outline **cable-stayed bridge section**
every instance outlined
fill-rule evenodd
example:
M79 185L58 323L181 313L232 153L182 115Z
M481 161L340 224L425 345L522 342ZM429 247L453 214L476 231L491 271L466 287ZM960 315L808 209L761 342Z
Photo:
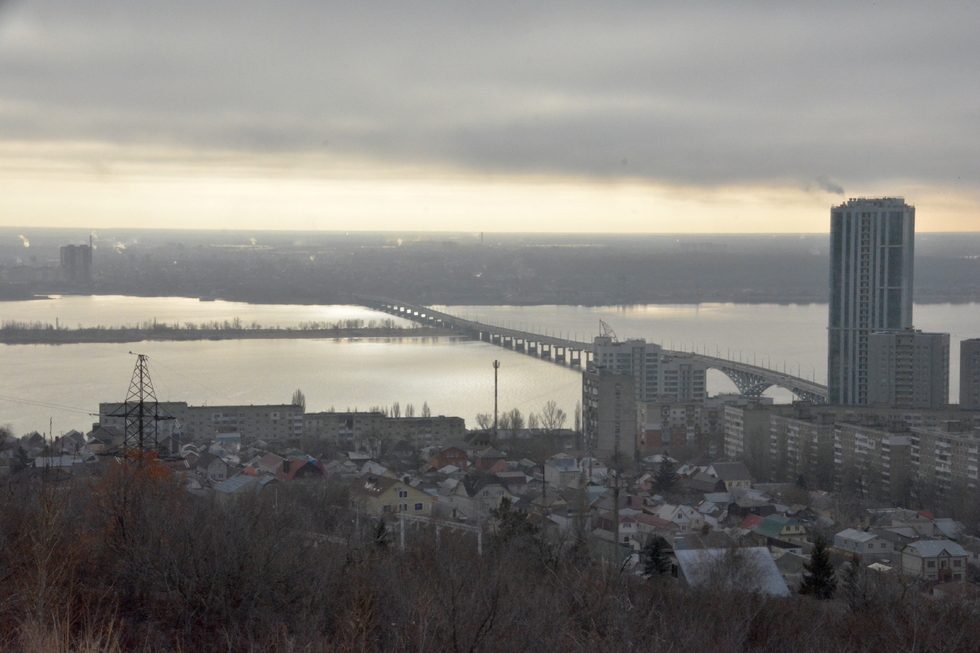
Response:
M593 343L580 341L487 324L454 316L428 307L388 299L360 297L358 302L367 307L419 323L457 330L471 338L500 346L556 363L576 368L587 368L593 360ZM740 394L747 396L760 396L767 388L775 386L788 390L800 399L823 403L827 400L827 387L810 380L768 368L699 353L663 349L664 356L684 357L725 374L736 386Z

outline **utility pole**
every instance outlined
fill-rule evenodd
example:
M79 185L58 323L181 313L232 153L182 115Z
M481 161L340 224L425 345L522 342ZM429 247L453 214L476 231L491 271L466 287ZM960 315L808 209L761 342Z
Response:
M500 365L499 360L494 360L493 364L494 374L494 439L498 440L498 372Z

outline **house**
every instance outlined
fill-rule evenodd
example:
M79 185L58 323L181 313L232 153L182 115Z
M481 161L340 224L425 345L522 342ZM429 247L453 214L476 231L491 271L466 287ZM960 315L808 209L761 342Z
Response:
M478 469L484 471L490 471L493 466L500 461L506 460L506 455L495 448L490 447L476 453L474 457L474 466Z
M746 591L782 597L790 596L789 590L768 549L764 547L730 547L720 548L685 550L675 550L674 555L677 561L677 576L685 584L692 587Z
M256 469L262 473L274 475L278 473L283 461L283 458L273 453L269 453L261 457L255 464Z
M784 515L772 514L763 518L756 526L752 527L751 532L766 539L767 545L771 540L776 540L801 545L806 541L806 529L799 521Z
M690 506L685 505L675 506L669 504L665 504L656 510L655 515L661 519L677 524L679 533L686 533L700 530L705 524L704 516L695 509Z
M400 480L383 476L365 474L355 481L351 491L351 498L353 505L366 514L378 517L400 513L422 516L430 516L432 509L432 496Z
M726 490L730 492L736 488L742 488L746 489L751 488L752 482L751 475L744 462L720 462L709 465L706 471L709 475L716 477L724 482Z
M276 478L282 481L294 481L294 480L315 478L324 476L324 470L321 464L317 461L299 457L290 457L283 461L276 476Z
M505 497L513 502L517 499L496 476L480 473L471 473L463 478L455 487L450 497L450 502L454 509L454 516L460 516L472 519L485 519L489 517L492 510L497 510Z
M198 459L196 465L197 471L209 480L218 482L226 480L229 474L229 465L223 460L214 454L208 453L204 453Z
M891 543L880 538L876 534L849 528L837 533L834 537L833 547L843 553L861 556L868 555L885 555L893 549Z
M963 581L966 577L966 566L969 555L959 544L945 540L922 540L907 545L902 551L902 570L904 574L928 580L937 580L942 582L955 581Z
M434 456L430 458L430 463L433 468L437 469L441 469L449 465L454 466L464 471L468 469L469 463L465 449L461 446L451 445L445 447Z
M577 462L576 458L567 454L561 453L553 456L546 460L544 466L544 479L546 483L558 488L564 488L578 481L582 473Z

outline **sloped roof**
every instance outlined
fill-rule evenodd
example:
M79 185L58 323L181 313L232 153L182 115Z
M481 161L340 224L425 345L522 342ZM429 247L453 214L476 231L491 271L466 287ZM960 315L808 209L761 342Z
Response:
M835 537L839 537L850 540L863 543L876 539L878 536L875 534L851 528L849 528L837 533Z
M759 524L752 528L753 532L757 533L766 537L778 539L783 528L789 525L798 525L797 521L783 515L773 514L765 517Z
M490 447L476 453L474 457L478 459L506 459L506 454L492 447Z
M747 467L744 462L725 462L713 463L710 467L718 478L725 481L736 481L751 480L751 475Z
M244 487L250 484L256 480L256 477L245 475L237 475L216 484L213 488L215 492L219 492L225 494L230 494L240 490Z
M743 556L745 567L742 572L730 578L733 582L737 582L740 589L754 591L775 596L788 597L790 593L768 549L764 547L748 547L739 549L738 553ZM725 564L725 558L729 553L729 549L715 548L695 550L675 550L674 554L688 584L693 587L704 586L717 581L715 570L717 565Z
M929 558L938 556L944 551L951 556L966 556L967 552L957 543L946 540L924 540L908 544L902 552L912 549L918 553L920 557Z
M398 482L397 480L389 477L371 474L365 474L359 478L352 488L353 491L357 493L375 497L379 497Z

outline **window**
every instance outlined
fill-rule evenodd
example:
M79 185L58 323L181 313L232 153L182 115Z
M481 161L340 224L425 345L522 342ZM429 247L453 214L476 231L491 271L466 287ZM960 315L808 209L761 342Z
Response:
M930 568L935 568L936 564L936 562L935 560L931 560L927 562L927 567Z
M408 510L408 504L401 504L399 510L402 512L407 512Z
M423 504L424 503L416 503L415 506L415 511L422 511L424 507Z
M954 567L961 567L962 565L962 560L957 559L952 561L952 563Z
M399 498L407 498L408 494L407 490L399 490L398 495Z

